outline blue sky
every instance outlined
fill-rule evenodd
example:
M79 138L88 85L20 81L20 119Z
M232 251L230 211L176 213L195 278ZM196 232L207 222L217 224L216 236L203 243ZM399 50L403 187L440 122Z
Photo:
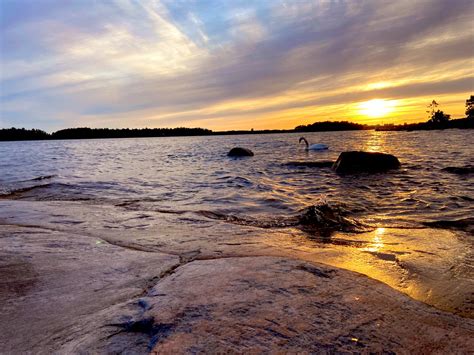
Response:
M0 0L1 27L0 88L0 125L54 130L67 127L152 127L199 126L214 129L289 128L314 121L345 119L360 122L411 122L425 119L425 106L434 98L441 103L441 108L455 116L462 116L464 100L474 92L474 2L469 0L433 1L285 1L207 1L201 0L105 1ZM368 112L360 110L375 100L390 110Z

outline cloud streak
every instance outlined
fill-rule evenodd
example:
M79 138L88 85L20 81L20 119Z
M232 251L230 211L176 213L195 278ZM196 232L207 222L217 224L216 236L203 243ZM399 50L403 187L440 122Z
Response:
M413 121L423 119L425 100L435 94L451 104L446 109L455 116L462 113L465 97L474 91L473 50L474 32L471 21L474 4L468 0L416 2L411 1L309 2L277 1L273 2L219 1L181 2L169 1L59 2L2 2L0 124L54 129L83 125L115 127L204 126L215 129L286 128L317 120L334 119L369 120L358 116L355 109L360 101L377 98L410 102L410 108L393 114L393 120Z

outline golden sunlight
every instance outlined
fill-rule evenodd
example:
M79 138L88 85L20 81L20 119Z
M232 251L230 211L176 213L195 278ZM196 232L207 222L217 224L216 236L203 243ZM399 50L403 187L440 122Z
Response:
M381 117L385 116L394 111L396 105L395 101L389 101L381 99L373 99L359 104L359 113L371 117Z
M375 233L373 238L372 243L370 243L368 247L364 248L363 250L371 252L379 252L384 247L383 236L385 232L385 228L381 227L375 230Z

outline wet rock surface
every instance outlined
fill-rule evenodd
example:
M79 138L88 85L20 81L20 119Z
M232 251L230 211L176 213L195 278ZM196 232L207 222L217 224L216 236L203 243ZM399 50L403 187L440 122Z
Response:
M83 344L75 350L82 350L82 346L94 352L128 351L130 344L139 344L136 350L155 353L290 352L427 352L468 351L474 344L472 338L474 322L470 320L465 321L455 316L437 311L396 292L385 285L368 279L362 275L336 269L319 264L310 264L294 259L271 257L244 257L194 261L186 263L158 282L142 300L151 306L145 311L134 301L129 304L119 318L128 320L121 323L110 323L106 328L114 333L105 341Z
M0 323L0 353L48 352L61 349L70 342L93 333L101 333L100 328L109 313L113 313L114 305L124 302L141 295L153 278L180 262L179 258L171 255L154 253L145 253L112 245L102 240L81 235L77 235L38 228L27 228L15 226L1 226L0 242L0 311L2 315Z
M390 154L375 152L353 151L346 152L342 152L332 167L336 173L342 174L365 173L373 173L384 172L392 169L396 169L400 167L400 163L397 157Z
M0 353L112 353L259 352L369 352L464 353L473 348L474 323L471 319L441 311L411 298L365 275L321 264L321 261L366 273L396 287L386 273L404 274L403 284L413 289L410 277L432 279L440 276L439 269L446 269L447 284L440 283L439 290L428 284L419 294L435 294L451 288L456 298L470 286L457 280L457 269L465 267L460 258L465 244L446 241L454 237L451 232L436 231L440 238L427 242L433 250L414 242L421 231L376 231L348 236L337 235L321 239L320 249L309 246L306 235L298 229L289 229L282 233L248 226L202 221L202 227L189 231L179 224L180 218L198 218L193 215L164 214L142 229L145 218L142 211L130 211L71 203L34 203L19 201L3 201L0 207ZM397 242L411 237L411 250ZM457 304L469 306L467 293ZM124 228L109 229L102 221ZM92 215L100 215L101 226L94 221Z

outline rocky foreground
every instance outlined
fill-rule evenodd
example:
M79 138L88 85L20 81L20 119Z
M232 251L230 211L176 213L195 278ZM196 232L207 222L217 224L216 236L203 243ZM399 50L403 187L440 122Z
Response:
M382 283L361 274L289 256L275 256L271 249L243 246L240 253L209 254L191 251L174 253L143 249L130 244L111 243L111 238L102 239L87 233L73 233L42 226L0 225L0 353L113 353L118 352L137 353L260 352L324 352L467 353L474 349L474 320L438 310L421 302L414 300Z

